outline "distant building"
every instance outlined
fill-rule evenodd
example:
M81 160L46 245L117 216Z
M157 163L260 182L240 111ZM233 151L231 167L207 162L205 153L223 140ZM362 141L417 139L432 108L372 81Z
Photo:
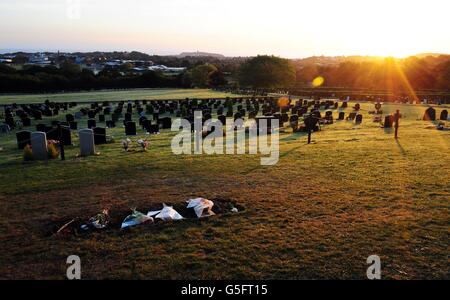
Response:
M49 65L52 63L51 60L49 60L48 56L43 53L36 53L32 55L29 58L28 64L32 65L36 65L43 66Z

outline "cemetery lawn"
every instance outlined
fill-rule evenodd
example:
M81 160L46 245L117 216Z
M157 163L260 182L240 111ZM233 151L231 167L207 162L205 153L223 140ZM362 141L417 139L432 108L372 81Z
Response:
M363 124L358 126L344 120L323 128L321 132L313 134L313 143L307 146L305 134L292 134L290 128L280 135L280 160L276 166L260 166L260 156L241 155L207 156L176 156L171 153L170 142L175 133L164 131L159 135L150 137L150 151L125 153L119 145L125 131L122 127L107 131L115 138L115 143L96 147L101 155L85 158L76 158L79 148L75 146L66 148L66 161L22 163L22 152L16 149L15 134L0 137L0 242L0 279L65 279L68 255L80 255L83 279L366 279L367 257L374 254L381 256L383 279L449 279L450 133L430 128L435 123L420 121L426 106L398 105L384 105L385 114L399 108L405 117L401 120L400 137L396 142L392 131L380 128L378 123L373 123L368 111L373 109L373 104L362 103ZM245 207L245 211L192 221L185 221L155 226L140 226L127 231L113 230L80 236L61 237L49 235L52 220L95 215L105 207L125 211L133 206L145 213L151 203L179 203L192 197L231 198ZM437 106L437 116L443 108Z
M10 104L14 103L21 104L42 103L46 100L57 102L95 102L110 101L133 100L154 100L152 99L164 100L190 98L197 98L201 99L206 98L224 98L229 96L233 96L233 94L215 91L207 89L175 89L168 88L164 89L139 89L117 90L103 90L88 92L75 92L44 94L0 94L0 104Z

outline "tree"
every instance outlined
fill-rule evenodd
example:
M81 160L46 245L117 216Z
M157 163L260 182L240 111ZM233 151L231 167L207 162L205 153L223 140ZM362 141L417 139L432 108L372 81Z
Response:
M256 88L278 88L291 86L296 81L296 72L295 68L289 60L273 56L258 56L249 60L242 65L239 71L239 81L241 86Z
M213 71L210 75L210 85L214 87L223 86L228 84L228 83L224 75L221 70L215 70L217 71Z
M218 70L217 69L214 65L212 65L207 63L205 64L199 65L192 69L191 73L192 85L195 87L209 87L211 82L211 75Z

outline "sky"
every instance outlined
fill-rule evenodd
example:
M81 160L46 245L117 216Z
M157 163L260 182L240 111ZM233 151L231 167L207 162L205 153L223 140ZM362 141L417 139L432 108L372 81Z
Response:
M165 55L178 54L185 51L200 51L224 54L228 56L250 56L265 54L294 58L324 55L336 56L345 55L367 55L403 57L425 52L450 53L450 0L231 0L64 0L0 0L0 51L18 50L35 51L140 51L151 54Z

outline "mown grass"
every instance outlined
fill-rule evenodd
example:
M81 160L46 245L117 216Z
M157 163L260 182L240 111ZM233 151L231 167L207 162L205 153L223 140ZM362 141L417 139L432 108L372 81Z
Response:
M82 276L86 279L122 278L133 279L327 279L365 279L368 255L376 254L381 257L383 279L449 278L448 261L448 225L450 190L450 133L431 129L433 123L420 121L426 106L386 105L382 108L386 112L399 108L405 117L401 120L400 137L396 142L391 131L387 131L371 121L368 112L374 104L362 104L364 119L362 126L344 121L324 127L322 131L313 135L313 143L307 146L305 134L293 134L288 130L280 135L280 160L276 166L260 166L260 157L247 155L174 156L170 148L171 137L176 133L165 131L160 135L150 137L151 149L147 152L124 153L119 142L125 136L123 127L107 131L115 137L116 143L97 147L100 156L76 159L77 147L68 147L65 161L23 163L13 136L0 137L0 196L1 206L0 233L2 257L0 267L0 278L46 278L65 279L67 255L76 254L82 258ZM198 196L209 198L224 197L235 199L247 209L242 213L158 226L141 226L128 231L114 231L78 237L61 238L47 235L48 224L54 218L82 216L96 213L105 207L120 209L147 207L149 203L174 203Z
M91 102L131 100L152 100L156 99L163 100L175 99L194 98L202 99L205 98L222 98L233 95L227 93L219 92L206 89L174 89L168 88L166 89L140 89L118 90L104 90L88 92L75 92L44 94L20 94L0 95L0 104L10 104L14 103L21 104L42 103L46 100L57 102Z

